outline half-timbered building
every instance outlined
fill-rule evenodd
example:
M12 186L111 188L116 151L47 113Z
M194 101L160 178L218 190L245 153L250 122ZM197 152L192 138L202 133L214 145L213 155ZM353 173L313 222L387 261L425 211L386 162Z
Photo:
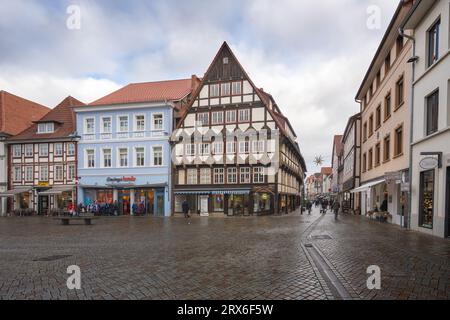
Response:
M39 120L35 121L32 125L20 133L7 139L9 168L9 189L22 191L14 194L11 210L23 212L37 213L42 215L64 211L68 209L69 204L75 204L76 199L77 151L75 129L75 116L71 107L84 104L73 97L69 96Z
M296 140L296 135L289 121L283 114L272 96L255 86L225 41L195 90L189 103L179 114L172 137L173 181L173 212L182 213L182 203L187 200L191 213L237 215L287 213L296 209L300 204L300 196L306 169L305 163Z

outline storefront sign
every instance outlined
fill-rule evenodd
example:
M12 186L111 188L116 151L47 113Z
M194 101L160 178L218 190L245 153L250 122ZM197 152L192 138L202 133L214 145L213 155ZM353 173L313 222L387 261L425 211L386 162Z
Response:
M425 157L420 161L419 166L423 169L430 170L428 169L433 169L437 167L439 162L438 163L438 159L433 157Z
M402 172L398 171L394 172L386 172L385 175L385 179L388 183L392 183L393 182L398 183L402 182Z
M121 183L125 182L130 183L130 182L134 183L136 181L136 177L132 176L124 176L120 177L107 177L106 180L107 182L112 184L113 183Z
M38 186L46 186L44 187L49 186L49 182L38 182Z

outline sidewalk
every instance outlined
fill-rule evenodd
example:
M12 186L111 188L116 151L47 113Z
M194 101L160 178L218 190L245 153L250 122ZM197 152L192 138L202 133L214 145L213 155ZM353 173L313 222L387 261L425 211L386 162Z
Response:
M368 219L362 216L342 215L335 222L333 214L329 213L322 217L310 234L312 240L325 256L349 287L362 299L450 299L450 240L438 238L413 231L408 231L397 226ZM369 265L378 265L381 270L381 290L368 290L365 282L369 276L366 272Z

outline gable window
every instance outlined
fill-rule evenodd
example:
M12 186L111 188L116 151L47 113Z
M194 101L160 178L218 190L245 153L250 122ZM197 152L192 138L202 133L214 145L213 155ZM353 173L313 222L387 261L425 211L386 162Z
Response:
M56 143L54 144L55 152L54 150L55 156L62 156L63 154L63 144L61 143Z
M135 150L135 166L138 167L143 167L145 163L145 152L143 147L136 147Z
M249 109L241 109L243 110L239 110L239 121L242 122L246 122L250 120L250 118L249 113L250 115Z
M438 131L439 101L439 90L438 90L426 97L426 135L430 135Z
M43 157L48 156L48 144L39 144L39 156Z
M104 168L108 168L112 166L112 154L111 149L103 149L103 166Z
M236 110L227 110L226 113L226 123L232 123L236 122Z
M210 96L211 98L216 97L220 96L219 95L219 84L212 84L209 86L210 92Z
M242 93L241 82L242 81L234 81L236 82L232 82L232 95L240 95Z
M221 96L229 96L230 94L230 83L228 82L224 82L226 83L221 83Z
M25 156L28 157L32 157L33 155L33 144L26 144L25 147Z
M427 35L428 40L427 38L428 47L427 54L428 54L427 61L427 65L428 67L434 64L439 58L439 38L440 20L439 20L428 30Z
M219 124L223 123L223 111L214 111L216 112L212 112L212 124Z
M163 154L162 147L160 146L154 146L152 147L153 157L153 166L162 166L163 164Z
M110 133L112 132L112 128L111 117L103 117L102 120L102 133Z
M54 132L54 123L52 122L48 122L46 123L39 123L38 126L38 134L45 133L50 133Z
M64 180L63 179L63 166L61 165L55 165L55 180L60 181Z
M389 161L390 159L390 135L389 135L384 138L384 155L383 160L385 161Z
M214 184L223 184L224 182L224 168L214 168L213 174L214 178Z
M264 177L263 170L265 170L261 167L253 167L253 182L256 183L264 183Z
M94 168L95 166L95 151L93 149L90 149L86 150L86 167L89 168Z
M419 203L419 225L423 227L429 228L433 228L434 202L434 197L435 173L435 169L420 172L420 180Z
M395 130L395 138L394 145L395 145L394 149L395 153L394 156L396 157L402 155L403 151L403 126L401 126Z
M22 171L20 166L15 166L13 170L13 173L14 181L18 182L22 180Z
M22 146L20 145L13 145L13 157L21 157L22 153Z
M67 143L67 154L68 156L72 156L75 155L75 144L73 143Z
M163 130L164 123L163 122L163 114L159 113L157 113L152 115L153 119L153 130Z
M197 116L197 121L201 123L201 125L208 125L209 123L209 113L207 112L201 112L203 113L198 113Z
M120 116L118 117L119 121L119 132L128 132L128 116Z
M39 168L39 181L48 181L48 165L41 165Z
M95 119L93 118L87 118L85 119L84 132L86 134L94 134L95 130Z
M398 109L404 102L404 85L403 76L397 81L396 86L396 109Z
M227 168L227 183L232 184L237 183L237 168L235 167L230 167L232 168Z
M127 167L128 165L128 149L126 148L119 148L119 166L122 167Z
M385 122L391 115L391 97L390 93L388 93L385 98L385 105L384 112L385 110L384 118Z
M211 172L209 168L201 168L200 171L200 184L210 184L211 182Z

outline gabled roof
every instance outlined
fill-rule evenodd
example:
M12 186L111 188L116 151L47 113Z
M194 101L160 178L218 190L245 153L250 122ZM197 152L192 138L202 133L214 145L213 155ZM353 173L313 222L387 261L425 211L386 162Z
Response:
M8 141L31 140L37 139L41 140L50 139L65 138L76 131L75 124L75 115L72 107L85 105L84 103L70 96L68 96L53 109L40 119L36 121L30 126L18 134L8 139ZM43 122L55 122L53 133L38 134L37 132L38 124Z
M322 167L321 170L321 174L324 175L330 175L332 172L332 168L330 167Z
M132 83L105 96L89 104L89 106L109 105L133 103L170 101L177 101L182 99L190 93L192 89L192 79L180 79L178 80L171 80L151 82L136 83Z
M0 132L9 135L15 135L22 131L32 124L32 122L39 119L51 110L44 106L29 100L23 98L2 90L0 90Z
M332 158L332 167L334 167L334 159L335 151L338 156L341 154L343 150L343 146L342 141L343 135L335 135L333 139L333 143Z

